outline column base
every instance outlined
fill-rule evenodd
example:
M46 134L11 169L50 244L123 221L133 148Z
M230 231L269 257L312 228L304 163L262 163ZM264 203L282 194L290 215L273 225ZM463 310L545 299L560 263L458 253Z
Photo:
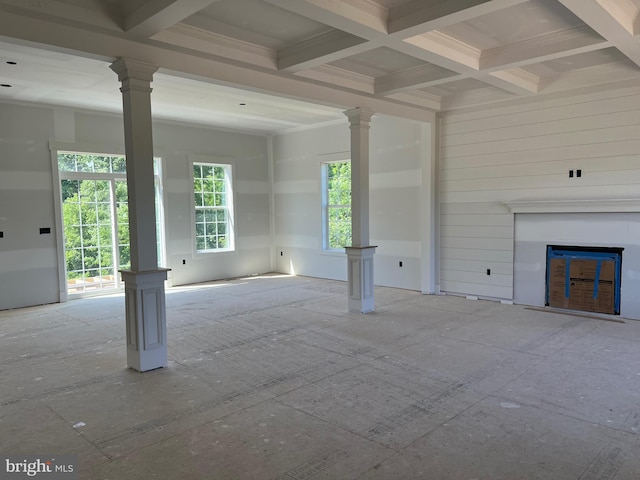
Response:
M127 367L137 371L143 372L168 366L167 343L166 312L164 282L167 278L168 268L146 271L140 271L120 270L125 286L126 330L127 346Z
M361 247L352 246L344 248L347 254L348 268L348 286L349 290L348 307L350 312L359 313L368 313L375 310L374 289L374 280L373 257L376 246L367 246Z

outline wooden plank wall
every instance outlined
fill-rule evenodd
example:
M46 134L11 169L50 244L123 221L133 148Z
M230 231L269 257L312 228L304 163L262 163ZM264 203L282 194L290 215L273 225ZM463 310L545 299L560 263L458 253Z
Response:
M481 110L444 113L441 120L440 182L441 258L440 281L441 291L505 299L513 299L513 216L503 203L515 200L625 198L640 196L640 86L563 98L539 99L525 105L513 105ZM582 169L582 178L569 178L568 171Z

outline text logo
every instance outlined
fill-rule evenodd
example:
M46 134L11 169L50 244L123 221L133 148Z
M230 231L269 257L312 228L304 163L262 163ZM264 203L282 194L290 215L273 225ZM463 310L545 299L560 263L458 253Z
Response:
M0 466L0 480L36 479L51 480L77 480L77 455L6 455L0 457L1 461Z

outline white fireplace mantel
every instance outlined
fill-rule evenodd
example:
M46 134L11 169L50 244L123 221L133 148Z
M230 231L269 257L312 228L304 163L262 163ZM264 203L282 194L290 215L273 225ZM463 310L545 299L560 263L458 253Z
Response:
M509 208L512 213L605 213L628 212L640 212L640 198L607 198L603 199L555 199L533 200L520 200L505 202L502 203Z

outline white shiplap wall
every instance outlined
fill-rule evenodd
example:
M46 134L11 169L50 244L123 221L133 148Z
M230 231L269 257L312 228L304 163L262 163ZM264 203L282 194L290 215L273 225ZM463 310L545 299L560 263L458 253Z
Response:
M503 202L519 200L624 198L640 196L640 86L563 98L538 99L530 103L479 110L444 113L441 120L440 182L441 228L441 291L508 299L513 298L513 216ZM568 171L582 169L582 178L569 178Z

